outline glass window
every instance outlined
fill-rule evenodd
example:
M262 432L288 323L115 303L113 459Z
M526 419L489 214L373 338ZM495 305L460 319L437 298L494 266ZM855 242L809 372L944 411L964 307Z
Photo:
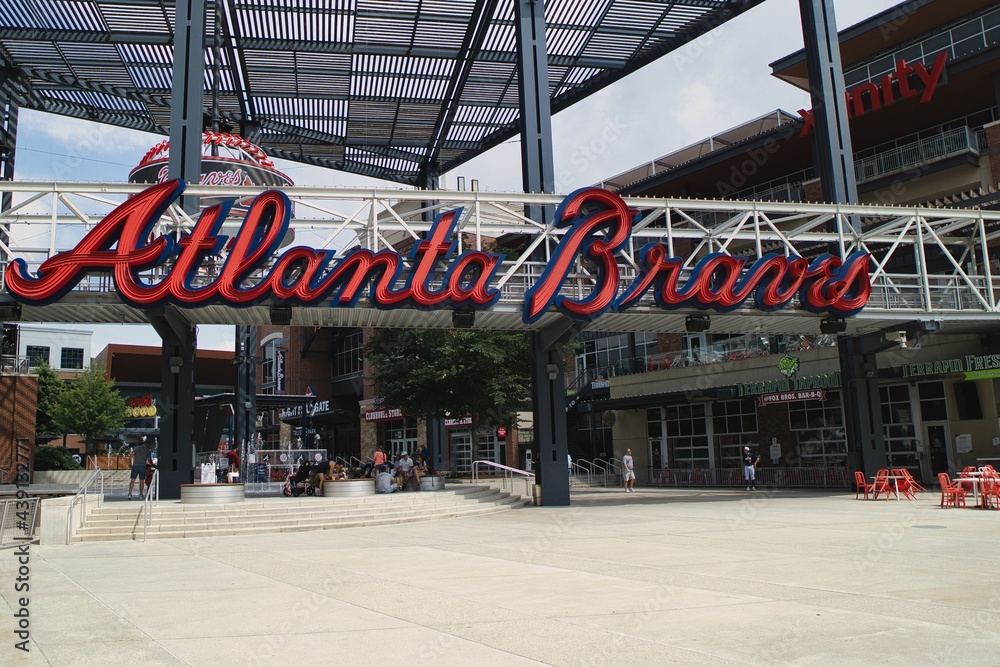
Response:
M944 421L948 420L947 402L945 396L945 388L943 382L938 381L936 382L927 382L918 384L918 392L920 403L920 412L922 420L927 421Z
M906 384L880 388L880 396L883 419L883 433L885 440L889 467L904 467L917 470L915 427L913 421L913 412L910 401L910 387ZM936 393L936 389L930 388L930 393ZM928 384L943 384L941 383L924 383Z
M710 451L707 422L706 404L691 405L671 406L664 409L663 414L668 436L667 441L668 461L669 467L684 468L710 468Z
M283 338L275 338L267 341L262 345L262 359L261 366L262 388L262 393L267 394L272 394L276 393L277 377L276 354L278 349L283 347Z
M60 368L65 369L83 369L84 351L82 348L61 348L61 359Z
M721 467L739 467L741 458L741 447L751 441L758 431L757 422L756 402L752 398L743 400L723 401L718 402L713 405L713 434L718 452Z
M357 330L340 338L337 343L333 363L333 378L363 373L363 331Z
M847 442L843 416L842 397L840 391L828 391L826 401L800 401L789 404L789 426L797 438L798 453L802 466L827 466L846 465Z
M29 366L33 368L41 365L50 363L50 348L47 346L38 346L28 345L26 348L26 353L28 358Z

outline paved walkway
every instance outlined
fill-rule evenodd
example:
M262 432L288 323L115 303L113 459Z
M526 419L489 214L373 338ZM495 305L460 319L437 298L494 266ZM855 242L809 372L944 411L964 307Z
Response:
M529 508L482 517L403 525L280 535L30 547L30 654L14 649L17 565L15 552L0 551L0 665L198 665L685 665L1000 665L1000 511L938 509L936 493L923 494L918 501L861 502L841 493L643 490L633 494L603 490L575 493L571 508Z

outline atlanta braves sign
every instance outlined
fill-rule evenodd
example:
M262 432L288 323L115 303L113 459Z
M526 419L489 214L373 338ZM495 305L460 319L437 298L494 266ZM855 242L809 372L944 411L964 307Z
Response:
M123 203L98 224L73 249L48 258L33 276L22 259L12 260L5 276L9 292L22 303L39 304L55 301L74 288L88 272L110 273L121 299L138 308L149 308L170 302L187 308L211 304L246 306L262 302L303 305L327 304L332 307L353 307L367 290L370 303L377 308L490 308L502 295L493 282L504 255L470 250L456 256L453 238L461 209L440 215L422 241L415 243L407 261L393 250L354 249L338 257L335 251L296 246L274 257L289 225L291 205L285 193L271 189L254 199L235 238L218 235L233 203L216 204L204 210L190 234L176 241L167 236L151 238L155 223L186 186L179 179L155 185ZM708 254L688 272L681 259L669 257L666 246L652 242L641 249L639 273L622 292L620 269L615 256L629 243L636 215L618 195L595 187L571 193L558 209L556 220L566 231L544 273L526 292L522 318L530 325L553 307L570 318L591 319L609 310L621 311L637 304L651 289L657 306L664 309L697 308L728 312L753 297L757 308L769 311L786 306L798 295L801 305L813 312L844 316L856 313L866 305L871 291L868 253L855 253L844 260L827 254L813 260L769 254L749 265L746 259L719 253ZM580 258L595 266L593 288L581 299L559 294L563 284ZM221 269L212 277L195 279L209 257L225 255ZM152 283L141 272L163 265L170 266L165 276ZM442 263L448 263L439 287L432 280ZM682 270L690 275L681 284Z

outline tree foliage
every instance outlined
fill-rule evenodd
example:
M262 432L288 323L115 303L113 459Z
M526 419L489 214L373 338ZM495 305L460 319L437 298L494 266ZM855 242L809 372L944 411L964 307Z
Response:
M78 470L83 468L73 458L69 450L61 447L45 446L37 446L34 453L34 469L38 471L55 470Z
M104 366L94 365L72 381L60 397L53 415L53 422L60 433L75 433L84 435L89 442L96 435L116 431L124 425L126 402L115 387L113 381L106 379Z
M530 395L530 341L524 333L482 330L452 330L380 329L371 336L365 346L365 357L374 369L373 379L387 405L400 408L408 415L425 419L471 415L481 423L495 425L508 424Z
M38 377L38 391L36 407L36 432L61 435L53 421L54 415L61 396L66 390L66 384L52 368L46 363L42 363L35 371Z

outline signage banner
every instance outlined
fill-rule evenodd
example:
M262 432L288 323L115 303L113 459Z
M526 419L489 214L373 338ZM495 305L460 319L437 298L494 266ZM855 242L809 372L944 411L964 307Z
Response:
M365 411L364 418L366 422L383 421L402 419L405 417L404 412L399 408L379 408L377 409Z
M747 383L738 384L738 393L739 397L752 396L759 396L765 394L777 394L822 389L832 389L841 387L841 376L839 371L828 375L822 375Z
M151 229L186 187L180 179L152 186L121 204L86 234L74 249L50 257L33 273L21 257L10 261L5 277L8 291L23 304L42 304L58 301L90 273L110 273L121 300L137 308L154 308L170 302L189 309L214 304L238 307L264 302L303 306L354 307L367 289L370 304L376 308L489 309L501 298L501 288L493 283L504 256L473 249L454 257L457 244L454 239L461 209L440 214L422 241L414 244L406 260L396 251L355 248L338 257L336 251L299 246L278 253L290 225L291 201L280 190L265 191L253 200L234 239L219 234L233 201L205 208L189 234L179 241L167 236L151 238ZM658 309L708 309L726 313L752 299L757 309L769 311L787 306L797 298L805 310L842 317L856 314L867 304L871 291L868 252L856 252L845 258L823 255L811 260L770 253L754 261L721 253L711 253L689 268L662 243L647 243L638 254L638 275L627 284L617 257L627 247L637 215L619 195L600 188L585 188L568 196L556 212L557 225L567 228L544 271L524 294L522 321L531 325L553 309L573 319L589 321L608 311L625 311L651 292ZM571 297L559 293L581 258L594 265L589 292ZM206 282L198 271L223 248L229 249L220 270ZM161 266L165 276L152 283L142 272ZM449 264L440 287L434 280L443 261Z
M282 394L286 391L285 370L286 349L278 346L275 350L275 394Z
M822 390L807 390L782 393L763 394L759 396L759 405L763 406L768 405L786 403L809 400L826 401L826 392Z
M957 358L912 364L906 364L901 366L903 377L915 377L959 373L964 373L966 380L992 379L1000 377L1000 354L988 354L986 355L967 355L963 358Z
M846 91L848 118L862 117L869 111L876 111L906 99L918 97L921 105L931 102L937 89L944 79L946 65L950 57L947 52L940 52L929 69L922 62L908 64L906 60L898 60L895 69L882 77L880 81L862 83ZM804 137L812 134L815 127L814 111L799 110L799 114L805 122L799 136Z
M307 407L300 405L291 407L285 408L280 411L280 418L285 419L302 417ZM309 404L308 409L309 416L314 416L317 414L328 412L330 401L325 399L324 401L314 401Z
M989 370L982 370L966 372L965 375L965 380L969 381L974 380L980 380L1000 378L1000 369L993 369Z

